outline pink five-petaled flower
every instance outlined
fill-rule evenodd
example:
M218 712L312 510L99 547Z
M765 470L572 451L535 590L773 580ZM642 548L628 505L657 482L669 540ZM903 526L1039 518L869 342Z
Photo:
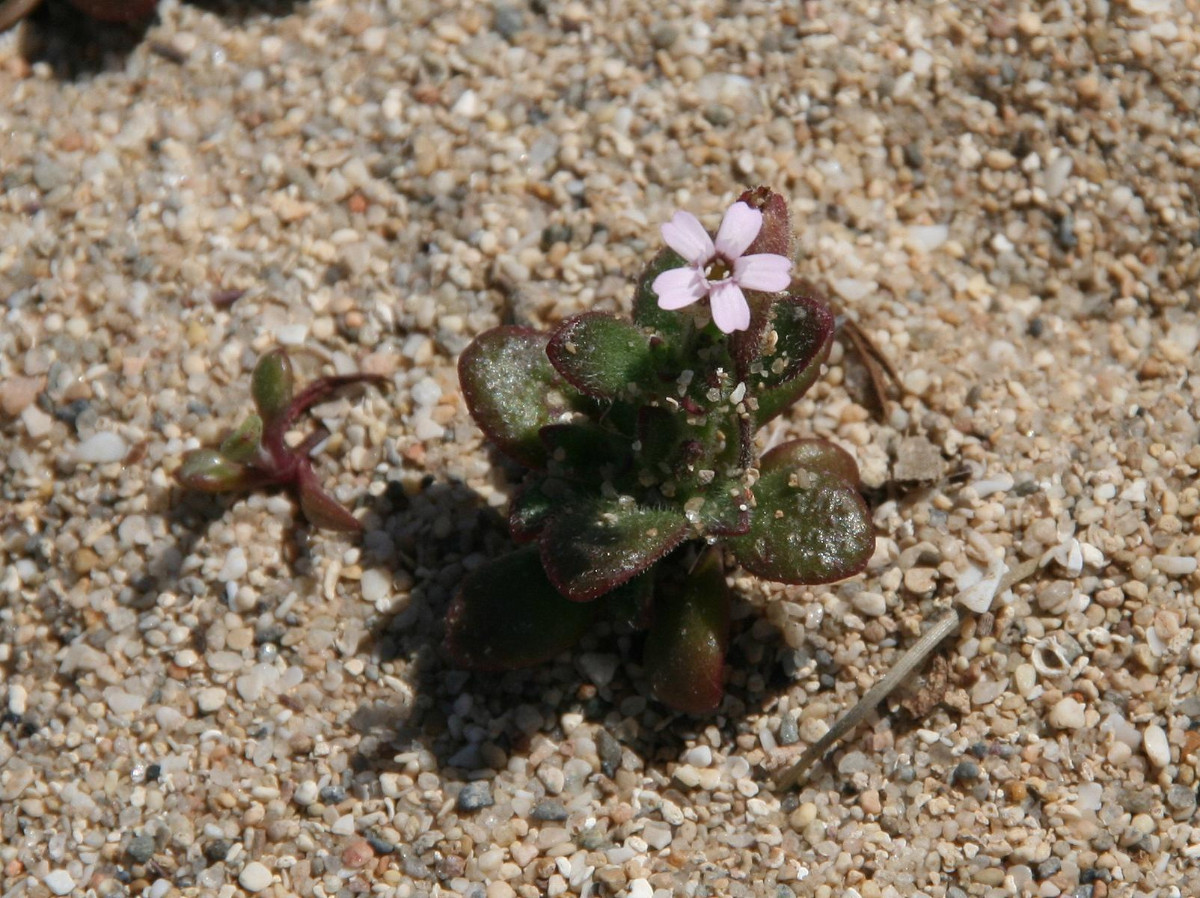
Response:
M662 235L668 246L687 261L688 266L662 272L652 284L660 309L677 310L709 296L713 320L724 334L749 328L750 310L743 290L775 292L785 289L790 283L790 260L783 256L770 253L743 255L762 229L763 214L744 202L737 202L726 211L714 242L696 217L685 211L676 212L671 221L661 226Z

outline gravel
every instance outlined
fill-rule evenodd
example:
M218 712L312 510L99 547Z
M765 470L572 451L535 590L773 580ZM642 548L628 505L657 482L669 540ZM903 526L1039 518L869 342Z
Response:
M1200 894L1195 807L1199 719L1200 383L1195 372L1200 123L1180 111L1200 107L1200 30L1185 3L1035 5L827 3L649 4L346 2L254 5L233 16L221 4L163 3L144 35L123 46L111 29L70 48L40 15L0 47L0 667L5 671L0 744L0 878L19 894L245 892L666 897L684 886L718 896ZM520 673L465 675L437 648L450 598L465 572L507 548L501 515L518 475L489 452L458 398L456 356L477 333L504 322L541 329L582 311L625 312L639 266L660 246L659 224L684 207L712 227L741 188L768 183L791 199L797 273L827 292L896 368L904 387L874 413L857 354L835 340L822 378L761 439L832 438L858 460L877 527L877 553L849 585L783 586L730 571L736 594L726 704L710 719L673 715L647 695L636 639L597 625L574 654ZM251 410L248 377L259 354L292 345L298 379L367 368L388 378L390 389L349 391L314 410L331 435L313 456L318 477L365 522L361 540L306 529L289 495L184 496L170 476L187 448L214 444ZM959 593L964 622L910 687L923 714L884 704L791 795L775 795L768 782L850 707ZM1028 582L1000 592L1004 568L1039 565Z

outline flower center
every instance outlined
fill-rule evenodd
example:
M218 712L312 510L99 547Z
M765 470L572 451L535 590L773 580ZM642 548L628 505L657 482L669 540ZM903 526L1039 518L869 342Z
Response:
M711 283L723 281L731 276L731 266L720 256L715 256L706 266L704 270L704 275L706 280Z

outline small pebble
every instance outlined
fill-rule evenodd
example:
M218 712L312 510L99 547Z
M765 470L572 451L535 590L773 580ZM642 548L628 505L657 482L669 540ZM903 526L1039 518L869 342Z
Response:
M111 463L122 460L128 454L128 446L122 438L113 432L102 431L94 434L76 446L74 454L75 460L82 463L97 464Z
M55 870L43 877L43 884L55 895L61 896L69 894L75 887L75 883L70 873L64 870Z
M221 687L214 686L201 689L197 694L196 699L197 709L203 714L213 713L223 707L227 697L227 691Z
M1167 766L1171 759L1170 747L1167 735L1163 728L1155 724L1146 727L1143 733L1142 740L1144 750L1151 763L1160 768Z
M1074 730L1082 728L1086 724L1085 710L1084 706L1074 698L1064 697L1057 702L1050 711L1049 716L1050 723L1057 728Z
M569 813L560 801L549 799L544 799L535 804L529 816L540 821L562 821L567 819Z
M258 892L267 888L273 882L273 875L269 868L257 861L252 861L243 868L238 877L239 884L249 892Z
M156 846L153 837L145 834L138 834L133 837L127 846L126 851L130 859L136 863L142 864L147 862L154 854Z
M362 839L357 839L350 842L343 851L342 860L346 867L354 869L364 866L374 858L375 852L368 840Z
M491 791L490 784L486 781L476 781L466 785L459 794L457 801L458 809L464 811L473 811L492 806L494 801Z

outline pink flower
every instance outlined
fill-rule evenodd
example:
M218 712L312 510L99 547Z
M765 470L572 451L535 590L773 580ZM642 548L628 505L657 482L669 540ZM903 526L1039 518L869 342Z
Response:
M687 261L688 266L664 271L652 284L660 308L670 310L683 308L707 296L710 300L713 319L719 329L725 333L749 328L750 310L743 290L775 292L785 289L790 283L790 260L783 256L770 253L743 255L762 228L762 213L743 202L737 202L727 210L714 241L696 218L686 211L677 211L672 220L661 227L663 237L668 246Z

